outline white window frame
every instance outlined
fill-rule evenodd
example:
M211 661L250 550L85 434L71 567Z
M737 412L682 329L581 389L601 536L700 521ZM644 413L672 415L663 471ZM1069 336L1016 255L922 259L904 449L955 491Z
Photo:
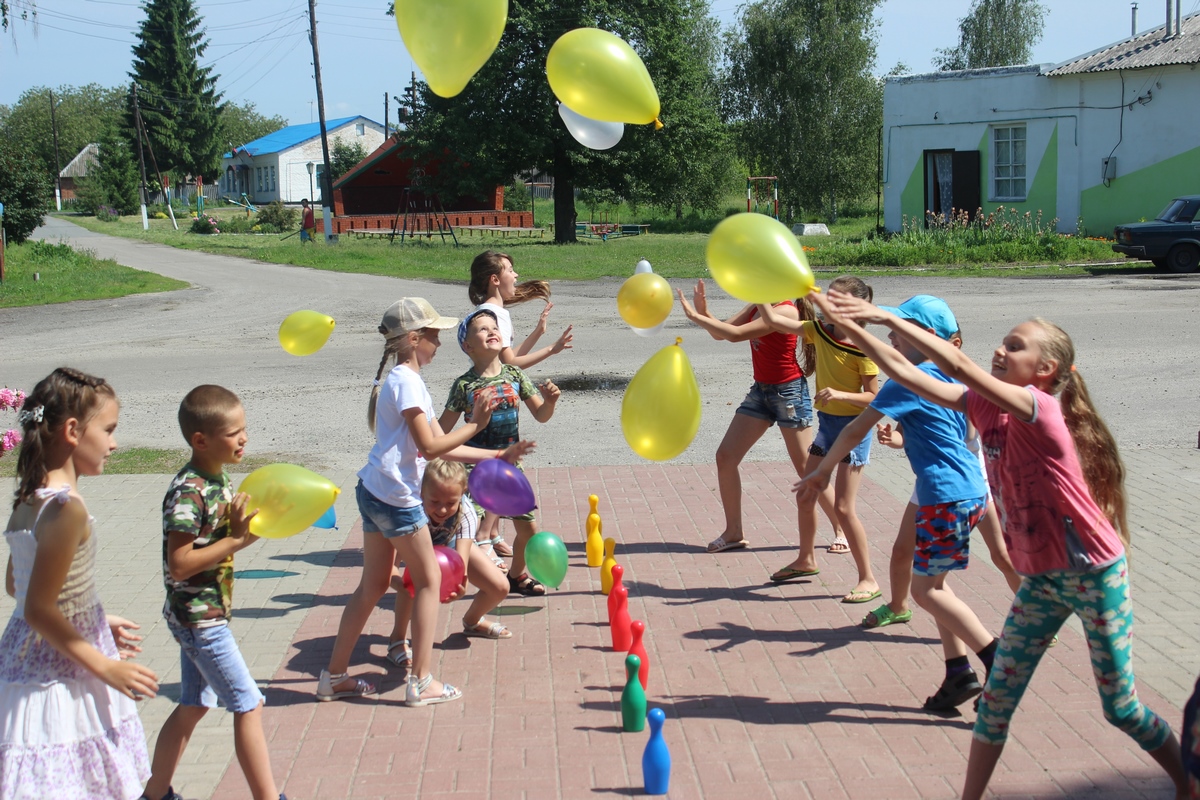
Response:
M263 167L256 167L256 179L257 191L260 193L264 191L263 186Z
M270 175L271 191L274 192L276 191L276 169L275 165L270 165Z
M1024 202L1028 197L1029 176L1028 171L1028 149L1027 126L1023 123L992 125L990 135L991 159L991 174L989 178L990 201Z
M365 136L365 123L357 123L355 127L355 131L357 136Z

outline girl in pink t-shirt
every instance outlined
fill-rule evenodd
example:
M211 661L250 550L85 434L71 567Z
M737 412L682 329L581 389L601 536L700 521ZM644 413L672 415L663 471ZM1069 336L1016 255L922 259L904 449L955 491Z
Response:
M1054 635L1072 612L1082 620L1106 720L1132 737L1162 766L1175 783L1179 798L1187 795L1179 743L1166 722L1137 700L1131 657L1133 618L1125 554L1128 537L1123 465L1114 439L1093 405L1075 362L1074 344L1063 329L1036 318L1014 327L993 354L990 375L955 347L915 325L849 295L833 292L815 300L827 314L840 317L843 329L890 377L933 401L964 412L980 432L995 498L1003 516L1005 537L1015 569L1024 577L1006 622L979 707L963 793L969 799L983 796L1006 741L1011 719L1037 665ZM908 360L850 320L885 325L910 341L962 386L935 380L910 364Z

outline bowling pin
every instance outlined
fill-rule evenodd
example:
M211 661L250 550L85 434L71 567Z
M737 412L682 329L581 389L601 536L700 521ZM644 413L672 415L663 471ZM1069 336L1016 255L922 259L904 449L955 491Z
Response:
M649 666L649 660L643 642L643 638L645 630L645 623L639 620L635 620L630 623L630 628L632 636L632 640L628 653L639 657L639 678L643 690L647 689Z
M586 523L586 545L585 549L588 566L594 568L601 566L603 559L604 543L602 535L602 522L598 513L593 513L588 516ZM593 494L591 498L597 498Z
M628 589L623 585L615 585L609 596L610 600L617 597L617 604L610 622L610 630L612 642L612 649L617 652L628 652L632 642L632 635L630 629L631 622L627 607Z
M608 595L607 606L609 622L611 626L617 603L614 590L618 587L623 585L622 581L624 569L622 565L617 564L612 567L611 572L613 582Z
M607 596L611 591L613 580L611 572L612 568L617 563L614 556L615 552L615 539L611 538L604 539L605 556L600 568L601 576L601 589L603 594Z
M665 715L662 709L654 708L649 711L648 717L651 733L643 754L642 763L645 795L667 795L671 768L671 758L669 750L662 736L662 731Z
M638 732L644 729L646 718L646 697L642 686L637 678L641 660L635 655L630 653L625 659L627 679L621 698L622 729L627 732Z

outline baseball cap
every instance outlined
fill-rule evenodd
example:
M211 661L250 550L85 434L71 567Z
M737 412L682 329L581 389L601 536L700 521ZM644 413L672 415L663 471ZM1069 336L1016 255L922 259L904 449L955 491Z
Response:
M426 299L418 297L405 297L391 305L384 313L379 331L389 338L408 332L417 331L425 328L442 329L452 328L458 323L457 319L440 315Z
M477 309L469 314L458 324L457 335L458 344L465 353L466 348L465 345L468 334L468 329L470 324L473 319L480 315L486 315L498 321L495 312L488 309Z
M930 329L940 338L947 340L960 330L954 314L944 300L930 295L916 295L905 301L898 307L880 306L882 310L888 311L896 316L913 322L923 328Z

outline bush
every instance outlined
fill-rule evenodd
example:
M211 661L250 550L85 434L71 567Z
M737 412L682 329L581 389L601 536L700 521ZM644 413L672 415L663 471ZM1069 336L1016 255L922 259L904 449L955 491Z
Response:
M53 194L51 185L34 154L8 137L0 137L0 203L4 204L3 228L9 242L13 244L21 244L42 223L44 215L51 211Z
M241 213L236 213L219 221L221 233L239 234L250 233L257 222L255 216Z
M218 234L221 232L215 219L206 215L194 218L191 225L190 232L200 234Z
M531 194L529 189L523 181L516 180L509 186L504 189L504 210L517 212L529 210L530 208Z
M259 224L266 230L267 226L271 227L273 232L295 229L298 223L299 214L296 209L286 207L281 201L277 200L265 206L260 208L257 216Z
M95 209L95 216L99 221L110 222L118 222L121 216L118 210L106 205L102 205Z

